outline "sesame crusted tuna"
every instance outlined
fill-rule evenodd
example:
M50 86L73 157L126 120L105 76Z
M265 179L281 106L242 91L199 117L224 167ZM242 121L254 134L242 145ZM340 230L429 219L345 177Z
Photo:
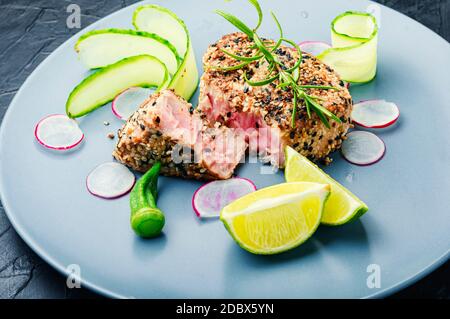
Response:
M113 155L117 160L137 171L146 172L157 160L162 163L161 173L164 175L207 180L218 179L226 179L231 177L236 167L243 158L247 147L244 135L236 131L223 126L217 126L212 128L205 126L199 115L193 112L192 106L169 90L164 90L152 96L140 106L138 110L130 117L118 134L119 141Z
M291 122L293 103L293 96L290 89L277 88L278 80L263 86L249 86L244 79L244 73L252 81L260 81L268 76L268 64L262 60L254 62L238 70L224 71L216 68L233 66L240 63L221 51L222 48L241 56L251 56L256 52L247 36L241 33L233 33L223 37L216 43L210 46L203 58L205 72L201 79L199 105L196 109L168 89L150 97L130 118L118 134L119 141L113 155L119 161L138 171L145 172L157 161L162 161L162 174L197 179L226 179L231 177L238 163L243 161L248 144L251 153L257 152L266 161L280 167L284 166L284 146L289 145L302 154L315 161L329 162L328 154L339 148L348 130L351 126L349 119L352 108L352 100L349 92L339 77L330 67L308 54L303 54L303 59L300 67L299 84L329 86L337 88L336 90L314 89L306 89L308 94L318 97L322 105L341 119L342 123L330 120L330 128L326 127L314 112L308 117L305 105L300 101L293 128ZM275 53L278 58L287 67L292 67L299 58L297 50L282 45Z
M241 69L229 71L224 71L217 68L234 66L240 63L220 50L223 49L242 56L253 56L257 52L252 47L253 42L243 33L234 33L223 36L217 43L210 46L203 58L205 72L201 78L199 106L196 111L205 120L213 125L217 123L231 127L264 129L264 137L259 132L258 152L268 161L280 167L284 167L284 146L289 145L302 154L315 161L329 162L328 155L333 151L340 148L342 141L351 125L349 119L352 108L352 100L349 92L337 74L328 66L309 54L304 54L300 68L299 85L310 85L333 86L339 90L311 89L306 90L308 94L319 97L322 105L341 119L342 123L330 120L330 128L326 127L314 112L308 117L304 103L300 100L294 127L290 126L293 106L293 93L288 89L277 88L278 80L263 86L249 86L244 79L244 73L252 81L260 81L268 77L268 64L262 60L253 62ZM298 53L294 48L282 46L274 52L278 58L288 67L292 67L299 58Z

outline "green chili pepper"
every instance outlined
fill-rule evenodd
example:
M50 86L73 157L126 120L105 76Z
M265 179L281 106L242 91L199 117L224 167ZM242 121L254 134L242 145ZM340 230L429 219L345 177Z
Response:
M158 236L161 232L165 223L165 217L161 210L156 206L157 194L157 186L158 178L161 166L161 163L158 162L153 165L153 167L138 180L130 195L131 220L130 220L132 229L134 230L137 235L147 238Z

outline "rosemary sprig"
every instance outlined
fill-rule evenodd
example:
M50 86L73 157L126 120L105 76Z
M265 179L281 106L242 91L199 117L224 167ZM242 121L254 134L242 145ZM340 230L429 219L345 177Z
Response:
M298 82L302 60L302 51L294 41L284 38L282 26L273 12L270 13L279 31L279 38L275 44L271 41L261 39L257 32L262 23L263 17L261 8L257 0L248 0L256 9L258 16L258 21L256 27L252 29L239 19L231 14L218 10L214 11L220 15L249 37L253 42L252 49L257 49L257 53L253 56L248 57L238 55L223 49L220 51L241 63L230 67L214 67L214 69L225 71L237 70L243 68L253 62L261 60L265 60L268 64L268 73L265 79L258 81L250 81L244 72L244 78L247 83L252 86L261 86L268 85L276 80L280 81L277 87L285 90L290 89L293 95L293 105L291 122L291 126L295 128L295 123L299 100L303 100L308 117L311 118L311 111L315 112L326 127L330 128L329 118L339 123L342 123L339 118L320 104L323 98L309 94L304 90L311 89L334 90L341 90L333 86L310 85L300 85ZM299 57L294 66L287 68L278 58L276 51L284 42L297 50Z

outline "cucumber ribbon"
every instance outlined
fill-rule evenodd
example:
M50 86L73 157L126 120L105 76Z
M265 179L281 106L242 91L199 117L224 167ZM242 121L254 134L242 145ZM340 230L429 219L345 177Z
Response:
M174 90L177 94L188 100L192 97L196 90L198 85L199 77L195 57L189 32L184 22L174 13L166 8L153 4L140 6L136 9L133 15L133 25L138 30L152 33L156 33L171 43L177 50L182 59L177 71L173 76L169 85L169 88Z
M370 81L376 76L377 62L378 27L375 17L368 13L362 12L348 11L334 18L331 24L331 28L332 48L326 50L317 56L318 58L336 70L344 81L354 83L365 83Z

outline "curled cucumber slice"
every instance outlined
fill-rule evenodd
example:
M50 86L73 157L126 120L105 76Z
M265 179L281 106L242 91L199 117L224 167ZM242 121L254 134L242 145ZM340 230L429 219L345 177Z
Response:
M345 81L353 83L365 83L370 81L376 76L377 57L378 28L375 17L369 13L349 11L338 16L333 20L331 25L332 47L319 54L318 58L335 69Z
M92 74L84 80L71 92L66 104L66 113L71 118L76 118L87 114L113 100L118 94L131 87L156 87L158 90L167 87L169 80L169 74L165 64L155 57L148 55L142 55L127 58L110 65Z
M168 88L174 89L177 94L188 100L192 97L197 88L199 78L190 36L187 28L184 22L173 12L163 7L156 5L145 5L137 8L134 13L133 18L133 24L137 30L151 33L155 33L167 40L175 47L178 53L182 58L182 62L177 71L173 76Z
M80 59L85 65L91 69L101 68L115 63L125 58L140 55L150 55L154 56L164 63L171 74L175 74L183 59L178 55L177 50L170 42L164 39L157 34L132 30L112 29L106 29L104 30L95 30L87 33L81 36L75 45L75 49Z

